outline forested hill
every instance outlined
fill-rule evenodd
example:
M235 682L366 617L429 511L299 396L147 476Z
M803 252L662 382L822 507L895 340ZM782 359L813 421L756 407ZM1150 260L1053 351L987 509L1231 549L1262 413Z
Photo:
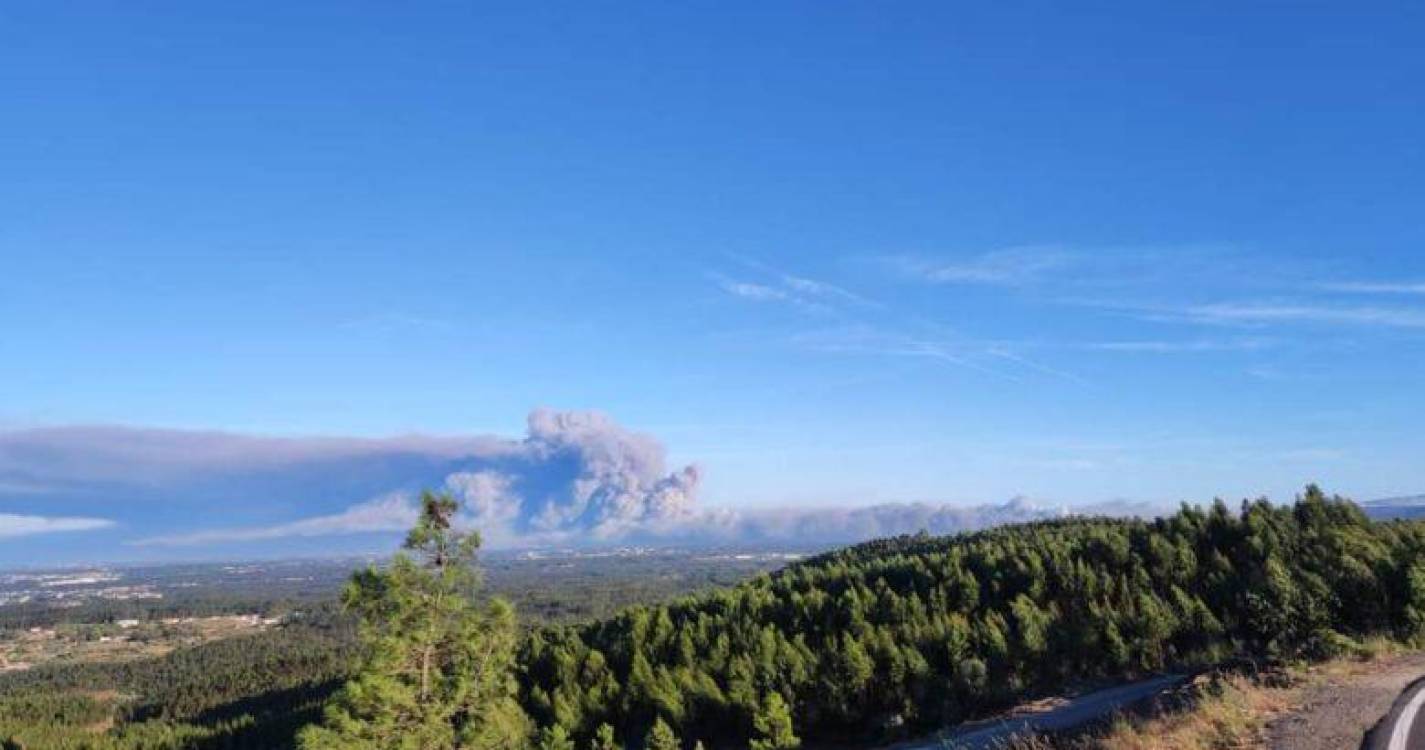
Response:
M904 537L867 543L812 559L732 588L652 607L636 607L603 622L543 629L529 637L520 655L523 701L538 723L564 728L582 746L608 724L621 741L636 747L660 718L689 746L777 748L794 746L793 733L810 742L879 739L973 717L1024 697L1085 680L1128 677L1242 656L1273 658L1323 655L1350 647L1352 639L1379 632L1414 637L1425 623L1425 526L1417 522L1373 523L1353 504L1312 488L1291 507L1255 501L1234 512L1221 502L1155 520L1073 519L1014 526L946 538Z

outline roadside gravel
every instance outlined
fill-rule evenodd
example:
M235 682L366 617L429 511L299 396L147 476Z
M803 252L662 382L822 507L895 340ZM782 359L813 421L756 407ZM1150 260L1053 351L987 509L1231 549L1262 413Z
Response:
M1269 747L1273 750L1358 750L1366 733L1390 710L1395 700L1406 686L1425 675L1425 653L1411 653L1353 666L1349 669L1308 673L1308 684L1302 688L1296 708L1272 720L1268 725Z

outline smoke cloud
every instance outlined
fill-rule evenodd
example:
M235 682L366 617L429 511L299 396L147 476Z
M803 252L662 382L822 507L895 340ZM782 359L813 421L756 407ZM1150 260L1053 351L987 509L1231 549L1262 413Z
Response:
M397 531L407 528L416 516L418 488L430 486L449 492L464 503L464 524L478 528L495 544L540 543L585 544L674 535L704 514L695 509L700 470L691 465L668 471L664 446L651 436L629 430L599 412L560 412L541 408L528 415L526 436L519 440L480 438L466 442L461 450L448 440L352 441L321 440L317 446L295 440L284 446L238 437L227 450L207 445L209 455L221 455L230 469L233 455L268 468L279 463L303 474L313 461L342 467L352 457L365 463L393 453L426 455L429 459L422 479L406 478L407 489L393 491L336 512L285 523L158 535L136 541L141 545L193 545L217 542ZM177 464L192 471L195 460L171 461L161 450L156 457L165 468ZM429 469L448 468L437 479Z
M141 546L187 546L402 532L416 518L421 488L446 490L463 502L462 524L477 528L496 547L665 543L687 545L762 543L835 544L922 530L940 534L1060 516L1067 512L1022 500L970 507L926 504L888 504L866 507L737 511L699 506L700 471L696 465L669 467L665 447L654 437L626 428L602 413L538 409L529 414L524 437L408 437L377 440L334 438L265 438L218 433L116 428L71 428L0 434L0 478L21 489L8 493L0 481L0 499L51 504L73 497L88 497L87 515L97 506L130 509L153 503L149 515L180 516L185 508L193 520L160 528L149 518L130 519L124 526L148 530L148 535L128 543ZM243 512L276 518L243 524ZM77 518L72 530L83 530L93 519ZM228 518L228 525L206 523L213 517Z

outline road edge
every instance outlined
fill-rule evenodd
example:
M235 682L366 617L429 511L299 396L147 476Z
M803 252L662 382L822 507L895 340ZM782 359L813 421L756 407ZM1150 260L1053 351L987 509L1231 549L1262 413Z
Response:
M1365 735L1360 746L1360 750L1389 750L1389 744L1392 730L1404 709L1410 702L1418 691L1425 690L1425 675L1412 681L1403 688L1386 713Z

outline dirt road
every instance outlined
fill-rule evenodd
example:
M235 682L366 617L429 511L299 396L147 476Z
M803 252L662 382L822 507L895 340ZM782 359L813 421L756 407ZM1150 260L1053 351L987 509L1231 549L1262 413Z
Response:
M1361 665L1358 669L1336 674L1322 675L1321 683L1304 687L1298 708L1272 721L1268 727L1269 747L1273 750L1359 750L1366 734L1385 716L1410 684L1425 675L1425 653L1413 653Z
M938 737L899 744L888 750L937 750L948 747L958 750L979 750L991 748L1017 734L1064 731L1106 717L1120 710L1180 685L1188 678L1182 675L1168 675L1084 694L1054 703L1041 709L1015 713L1010 716L963 725Z
M1417 680L1400 695L1390 713L1370 733L1361 750L1420 750L1425 747L1425 696L1425 680Z

